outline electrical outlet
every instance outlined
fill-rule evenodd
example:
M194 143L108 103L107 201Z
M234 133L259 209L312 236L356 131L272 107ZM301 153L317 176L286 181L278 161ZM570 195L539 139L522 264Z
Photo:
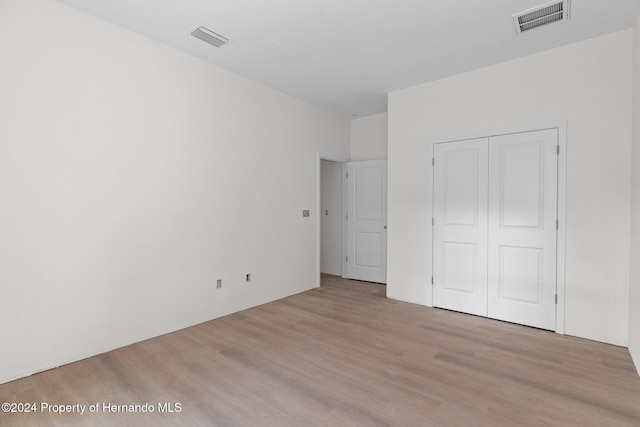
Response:
M249 273L247 274L246 275L246 282L252 281L251 280L251 274Z
M223 280L219 279L218 278L216 288L219 289L222 287L222 281Z

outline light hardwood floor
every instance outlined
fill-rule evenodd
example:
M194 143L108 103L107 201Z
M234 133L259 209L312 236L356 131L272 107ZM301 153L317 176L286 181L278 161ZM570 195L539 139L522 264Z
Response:
M513 426L517 425L640 426L640 382L626 349L478 317L388 300L383 285L344 280L324 275L321 288L120 349L0 386L0 402L30 402L56 404L101 404L98 413L57 415L53 413L17 414L0 412L0 425L114 425L151 426L165 425L278 426ZM121 405L153 404L155 413L110 413L103 410L102 403ZM181 412L158 413L157 403L180 404Z

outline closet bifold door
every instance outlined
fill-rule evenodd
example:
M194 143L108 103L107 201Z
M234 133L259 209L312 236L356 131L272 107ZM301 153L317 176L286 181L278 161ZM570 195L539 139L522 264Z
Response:
M434 210L432 219L434 228L433 287L433 298L434 306L483 316L487 316L487 237L488 157L488 138L434 144Z
M488 256L488 317L550 330L554 330L556 325L556 271L558 159L557 155L558 137L557 128L491 137L489 141Z

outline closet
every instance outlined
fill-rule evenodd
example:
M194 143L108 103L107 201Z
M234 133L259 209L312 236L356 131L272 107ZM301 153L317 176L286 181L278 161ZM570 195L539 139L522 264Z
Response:
M433 144L433 302L434 306L551 330L556 330L558 205L558 128L553 128L472 139L438 143Z

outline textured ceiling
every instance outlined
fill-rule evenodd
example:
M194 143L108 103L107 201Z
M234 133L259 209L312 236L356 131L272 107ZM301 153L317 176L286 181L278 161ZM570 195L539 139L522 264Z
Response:
M517 37L510 15L543 4L546 0L146 0L60 0L65 3L237 73L346 117L363 116L386 111L387 92L396 90L559 46L631 27L640 11L640 0L572 0L571 19ZM231 43L221 48L215 48L191 36L190 32L201 24L230 39Z

